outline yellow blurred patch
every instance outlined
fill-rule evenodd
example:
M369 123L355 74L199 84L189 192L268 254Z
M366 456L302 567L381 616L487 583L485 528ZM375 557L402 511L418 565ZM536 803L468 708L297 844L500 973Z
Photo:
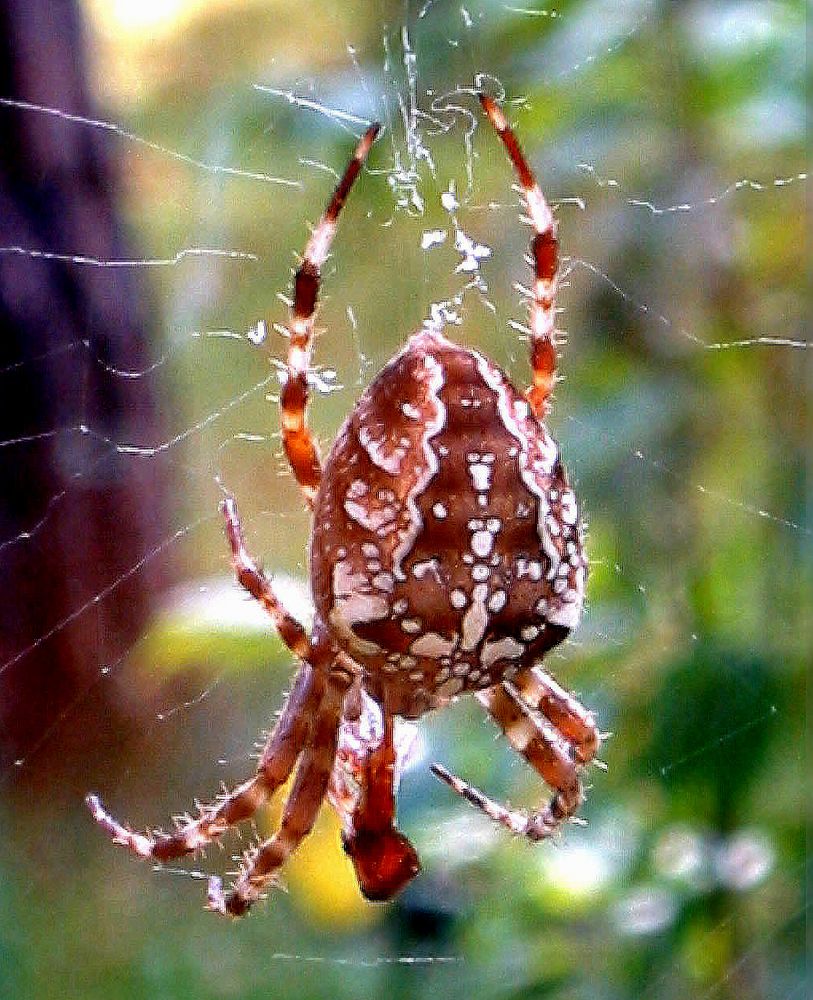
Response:
M342 849L340 839L341 829L339 821L330 807L325 802L312 832L286 864L281 875L295 905L305 913L310 922L317 922L336 930L353 931L382 919L383 908L364 899L359 890L352 864ZM263 818L261 829L263 836L269 836L280 820L283 804L290 790L290 780L278 795Z
M313 832L286 866L286 878L295 901L307 914L309 918L334 927L339 926L349 930L372 923L380 918L382 908L365 900L359 890L352 864L341 847L339 822L332 810L326 806L321 811Z
M208 7L211 14L212 0L86 0L86 7L90 15L105 31L130 33L140 40L144 37L154 39L156 35L169 35L177 31L192 18L201 14ZM218 0L219 6L232 0Z

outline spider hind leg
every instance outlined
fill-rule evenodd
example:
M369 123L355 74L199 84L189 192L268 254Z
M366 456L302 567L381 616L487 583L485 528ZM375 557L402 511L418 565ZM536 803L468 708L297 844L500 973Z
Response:
M518 674L511 685L512 695L516 699L517 694L533 711L541 712L566 739L572 746L578 763L585 765L595 760L602 738L592 713L583 706L575 697L560 686L553 677L538 665Z
M530 260L533 270L534 283L529 298L530 348L533 382L525 395L536 417L544 420L549 408L549 402L556 380L557 357L556 352L555 307L558 264L558 244L554 217L502 109L494 99L481 93L479 97L482 106L503 144L516 172L526 205L529 218L535 232L530 245Z

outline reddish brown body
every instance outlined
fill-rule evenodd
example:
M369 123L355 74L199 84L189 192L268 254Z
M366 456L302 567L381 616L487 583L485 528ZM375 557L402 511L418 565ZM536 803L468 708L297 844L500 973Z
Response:
M559 459L557 445L504 375L490 360L433 332L421 332L382 371L360 399L334 443L315 502L311 554L312 587L317 611L339 646L364 668L364 687L389 712L413 718L464 691L487 688L529 666L565 637L581 615L586 569L574 497Z
M280 398L282 445L314 520L310 544L311 579L316 615L311 634L289 613L246 548L234 497L222 501L236 579L265 608L300 665L285 706L266 744L253 777L168 832L137 833L113 819L94 794L86 798L94 817L114 840L142 857L162 862L197 851L255 812L296 771L279 827L272 836L247 852L232 890L224 894L219 877L210 879L207 904L213 911L240 917L260 897L309 831L326 796L342 820L342 842L354 865L361 890L369 899L389 899L420 872L417 853L394 823L399 754L395 717L415 717L471 690L514 746L554 791L549 801L530 814L506 809L437 763L431 770L461 796L513 832L535 841L553 836L583 801L579 770L595 756L600 737L591 713L544 672L539 661L579 622L587 570L575 498L544 421L555 379L555 299L558 249L553 215L497 102L482 94L481 103L515 167L531 224L532 287L529 291L529 334L532 383L523 396L489 359L428 329L415 335L360 396L323 466L306 418L314 326L321 275L342 206L380 128L367 129L310 239L294 282L286 375Z

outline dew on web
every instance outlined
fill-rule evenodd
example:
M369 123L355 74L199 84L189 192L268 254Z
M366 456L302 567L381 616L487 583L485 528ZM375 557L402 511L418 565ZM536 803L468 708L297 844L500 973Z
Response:
M772 189L784 188L809 179L808 171L801 171L793 175L761 181L749 178L741 178L727 186L717 194L708 196L697 202L661 206L657 206L650 201L633 198L626 198L626 203L633 207L644 208L650 211L653 216L659 216L683 213L695 213L703 207L714 207L732 195L741 191L762 193ZM593 165L581 162L577 167L593 178L600 188L608 188L621 189L621 184L617 179L600 177Z

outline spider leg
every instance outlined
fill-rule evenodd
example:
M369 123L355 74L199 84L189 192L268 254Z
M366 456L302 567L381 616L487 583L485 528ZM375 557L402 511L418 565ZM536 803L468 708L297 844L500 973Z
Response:
M272 584L261 570L246 549L240 518L235 499L231 496L226 496L221 505L226 521L226 532L232 555L232 562L238 582L263 606L270 616L280 637L297 657L304 661L311 658L312 646L303 626L288 612L275 594Z
M251 817L256 811L287 779L310 733L310 720L317 711L325 690L324 672L306 663L301 666L280 717L266 744L254 776L213 804L202 807L199 817L182 822L172 834L155 831L139 833L115 820L104 808L97 795L87 795L86 802L94 818L115 843L127 847L138 856L163 862L189 854L203 848L224 833L227 828Z
M518 674L507 686L515 691L532 710L541 712L566 739L572 746L579 764L587 764L594 759L601 742L601 736L592 713L583 706L578 700L559 685L551 675L537 665Z
M502 141L513 164L523 193L531 223L535 231L530 246L534 280L530 301L530 350L533 381L526 395L534 414L543 420L549 408L549 401L556 379L556 362L555 298L557 285L558 247L555 221L551 210L520 147L503 111L494 99L481 93L479 99L488 117Z
M293 786L285 805L279 829L268 839L247 854L244 863L232 888L227 894L223 892L221 880L215 877L210 880L208 894L208 908L225 915L242 916L260 898L281 867L311 830L326 792L336 753L339 724L346 694L353 682L356 668L348 658L340 654L332 664L327 676L324 695L313 722L308 740L300 758Z
M313 344L315 314L320 286L320 274L334 237L339 214L380 129L376 122L364 133L324 213L306 245L301 265L294 276L294 296L290 320L287 376L280 399L282 442L291 468L308 505L312 507L321 477L321 463L316 442L306 423L306 410L309 396L308 375Z
M361 891L368 900L381 901L394 897L420 870L420 863L414 847L395 827L395 795L398 778L398 755L394 741L393 717L388 713L383 713L383 733L380 712L369 696L359 691L361 702L356 713L346 711L340 731L337 757L328 795L343 824L342 844L353 863Z
M553 797L543 808L531 814L509 809L495 802L475 788L437 764L432 765L432 772L464 798L491 818L516 833L535 841L551 837L564 822L575 814L583 798L582 788L573 749L551 724L533 713L529 707L504 684L479 692L476 696L501 728L511 744L528 762L554 791Z

